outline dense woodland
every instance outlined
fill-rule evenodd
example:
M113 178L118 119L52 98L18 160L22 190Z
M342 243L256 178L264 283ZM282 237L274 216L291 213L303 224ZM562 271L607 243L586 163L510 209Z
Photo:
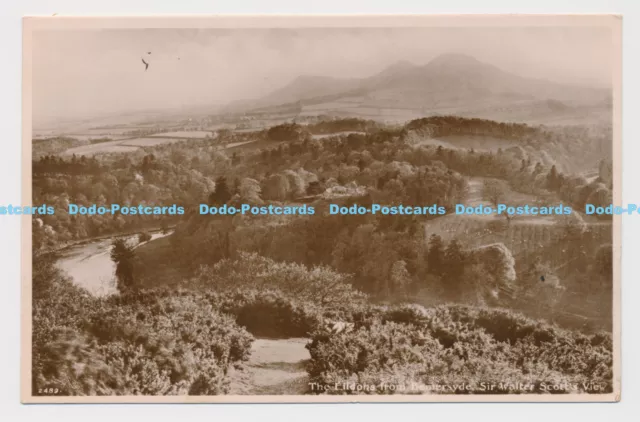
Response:
M600 171L591 182L577 172L561 171L567 165L542 159L541 150L567 160L588 142L601 149L607 130L535 127L453 117L436 117L412 121L400 128L356 119L325 121L306 126L289 122L254 134L220 131L215 139L192 140L141 149L137 152L84 157L44 154L33 159L33 203L54 205L56 214L34 217L34 389L56 386L68 394L221 394L228 391L227 370L247 359L252 336L309 337L311 357L308 370L312 381L328 385L338 381L430 383L426 374L439 377L440 382L478 382L478 372L516 381L531 377L580 384L575 391L595 393L583 385L593 381L611 391L611 284L612 272L611 229L605 220L589 220L575 213L536 230L533 237L520 239L523 226L509 219L491 221L492 241L478 246L467 229L449 237L435 228L456 216L327 216L327 203L428 205L437 204L450 210L468 196L470 178L486 179L483 195L487 201L508 203L514 192L534 196L539 205L564 203L580 211L586 203L611 204L611 167L606 155L587 157L575 166ZM119 294L96 299L71 283L53 266L48 252L85 238L175 226L174 234L136 248L117 238L112 250ZM318 209L315 216L199 216L196 209L199 204L311 204ZM73 216L66 214L67 204L180 205L192 211L181 217L133 216ZM489 151L421 144L420 140L453 135L488 136L507 140L512 146ZM327 320L350 321L354 330L331 336L324 325ZM563 310L588 302L592 314L571 320ZM511 247L513 238L527 242L524 248ZM232 148L224 146L247 141L256 142ZM337 134L314 140L313 134Z
M325 192L328 188L343 187L353 184L364 187L375 200L382 203L425 204L437 203L449 207L459 201L464 193L466 177L492 177L508 180L514 190L538 195L542 198L558 198L580 210L586 202L598 205L611 203L611 176L605 174L590 184L581 175L560 173L555 165L546 165L529 157L520 157L521 152L460 150L429 146L415 147L407 140L412 136L409 128L432 127L443 119L447 127L469 121L468 130L454 132L475 134L485 128L486 134L516 138L517 134L548 133L522 125L514 125L474 119L453 118L422 119L408 123L405 128L371 130L372 122L352 120L315 124L311 129L295 124L285 124L254 134L225 133L215 140L194 140L149 148L134 153L109 155L89 158L46 155L34 161L34 204L45 203L56 207L56 214L35 220L42 232L42 245L81 239L162 223L144 217L70 216L66 214L67 204L178 204L190 208L204 202L215 189L216 179L224 178L230 192L244 201L291 201L307 195ZM331 137L315 141L310 138L310 129L326 131L332 128L337 131L367 129L370 133ZM254 140L263 148L223 150L219 145ZM579 142L584 142L584 132L576 131Z

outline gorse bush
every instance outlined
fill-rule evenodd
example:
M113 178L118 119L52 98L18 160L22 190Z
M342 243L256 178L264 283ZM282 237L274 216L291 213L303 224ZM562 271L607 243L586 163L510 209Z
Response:
M33 337L33 394L44 394L52 388L60 395L206 395L224 394L228 391L227 373L230 367L248 359L252 337L247 331L237 326L231 316L221 314L204 294L184 291L133 291L103 299L93 298L61 276L53 265L44 263L34 268Z
M315 332L308 347L312 358L307 368L312 382L318 387L314 391L332 394L413 394L425 392L451 394L564 393L580 392L599 393L612 392L612 343L608 334L586 335L564 331L550 325L534 321L513 312L460 306L443 306L427 310L416 306L390 308L377 308L374 314L356 321L353 330L336 333L321 329Z
M146 293L138 293L134 299L116 296L110 299L109 306L93 315L89 331L98 339L99 349L104 355L107 363L125 375L126 382L122 387L131 394L201 394L212 395L227 392L226 372L231 365L248 359L252 336L235 325L232 318L221 314L207 301L199 295L186 292L163 292L149 292L152 301L139 298Z
M295 263L279 262L261 256L256 253L241 252L238 259L224 259L210 267L206 266L201 267L197 277L188 284L192 287L197 286L206 289L211 289L221 292L241 289L265 291L269 290L283 292L289 299L298 301L302 303L312 303L325 309L334 309L349 308L365 303L366 296L352 287L348 276L337 272L329 267L319 266L309 268L304 265Z
M216 292L210 296L216 307L222 312L234 315L237 323L256 335L270 337L305 337L322 325L325 318L336 320L352 320L357 313L367 308L365 295L351 286L349 277L323 266L309 268L301 264L277 262L254 253L241 252L237 260L225 259L210 267L201 267L197 276L188 283L189 287L204 292Z
M34 352L39 356L34 356L33 387L35 396L53 390L56 394L65 395L101 395L112 394L122 382L121 374L107 364L104 358L97 349L96 343L84 335L70 329L62 328L52 330L53 340L42 345L34 346Z
M73 349L73 344L77 344L76 350L83 356L77 361L82 364L82 359L99 361L93 368L101 366L98 357L91 355L91 346L85 337L69 334L81 331L85 321L85 311L93 306L95 301L87 292L73 285L67 278L63 277L51 260L34 260L33 272L32 343L32 387L35 395L44 388L55 388L64 389L67 385L79 394L92 394L106 387L97 382L95 385L85 384L73 374L70 366L76 362L71 351L64 351L67 346Z
M256 336L277 338L306 337L322 325L323 317L321 308L310 303L293 300L281 292L275 291L239 291L216 296L214 300L221 312L235 316L235 322Z

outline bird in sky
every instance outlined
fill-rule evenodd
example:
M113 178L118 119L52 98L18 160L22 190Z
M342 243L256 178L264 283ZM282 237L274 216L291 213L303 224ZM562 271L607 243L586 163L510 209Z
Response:
M149 65L143 58L142 61L145 66L145 71L148 69Z
M540 279L543 283L545 280L545 278L543 274L541 277L540 275Z

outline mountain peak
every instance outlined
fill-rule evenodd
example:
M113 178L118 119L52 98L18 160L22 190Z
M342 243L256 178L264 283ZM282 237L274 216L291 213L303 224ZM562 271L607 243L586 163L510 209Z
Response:
M416 67L414 66L416 65L407 60L400 60L387 67L387 70L402 70L412 68Z
M472 56L458 53L448 53L438 56L429 62L428 66L462 66L477 65L482 63Z
M390 65L384 69L380 72L368 78L363 81L363 86L367 86L372 87L381 84L386 83L397 78L400 78L418 67L416 65L406 60L402 60L394 63Z

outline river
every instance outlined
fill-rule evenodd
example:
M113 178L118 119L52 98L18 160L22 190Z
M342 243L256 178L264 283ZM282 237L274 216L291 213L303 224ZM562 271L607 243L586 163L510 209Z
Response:
M85 289L95 296L103 296L117 293L115 277L115 263L111 260L110 253L113 238L106 238L78 245L71 246L59 252L59 257L57 261L57 266L70 276L73 282L77 285ZM165 233L158 232L151 234L153 240L164 237L171 233ZM136 247L142 243L137 244L137 235L126 236L128 242L136 243Z

